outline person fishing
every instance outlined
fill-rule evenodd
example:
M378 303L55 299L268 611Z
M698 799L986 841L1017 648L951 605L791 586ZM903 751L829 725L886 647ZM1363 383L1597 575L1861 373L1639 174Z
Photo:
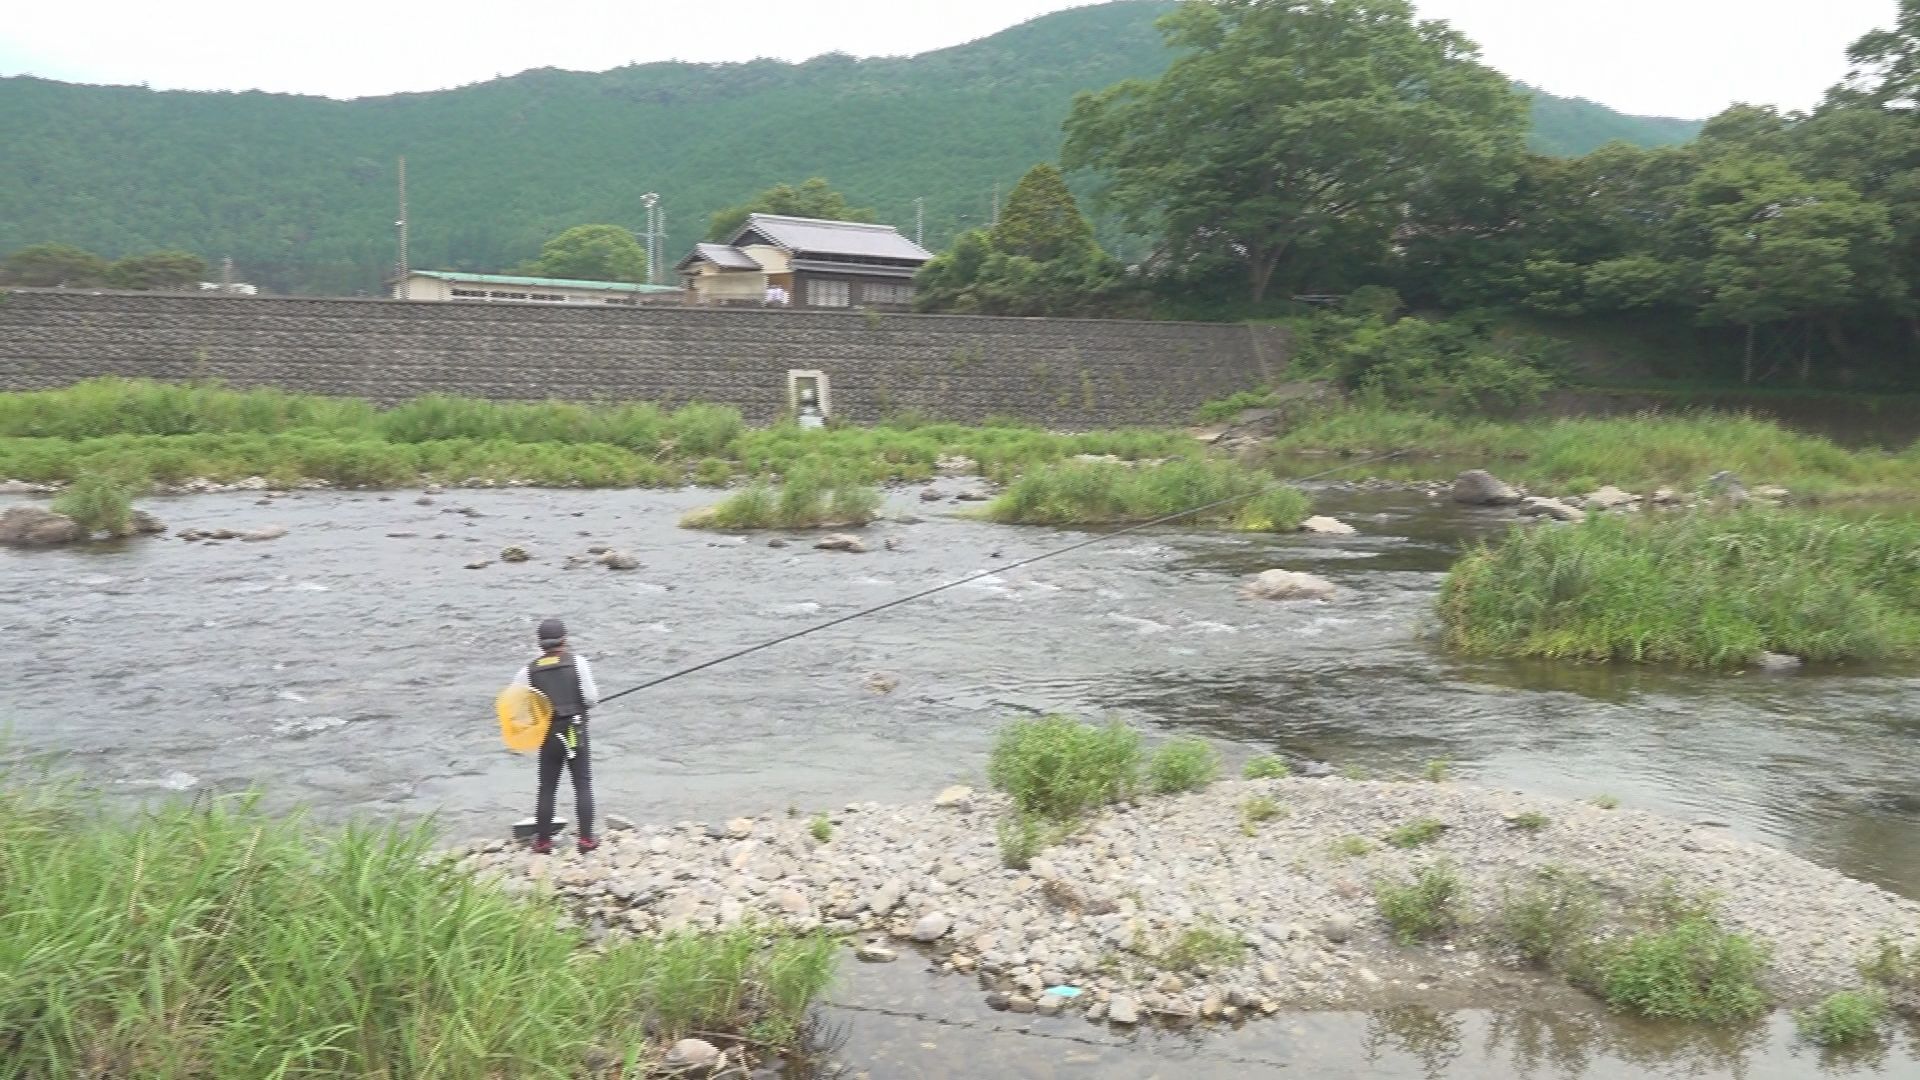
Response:
M578 850L584 854L600 846L593 832L593 808L590 749L588 735L588 710L600 700L588 659L569 650L566 627L558 617L541 620L536 633L542 654L519 671L513 685L537 691L551 705L552 717L548 732L539 749L536 830L532 848L537 853L551 852L555 801L562 768L569 772L576 799Z

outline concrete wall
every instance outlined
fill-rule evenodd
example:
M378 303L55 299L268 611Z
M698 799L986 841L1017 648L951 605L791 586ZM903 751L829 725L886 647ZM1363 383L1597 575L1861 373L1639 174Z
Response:
M588 307L16 290L0 298L0 389L52 388L102 374L160 379L218 378L238 386L271 386L389 402L435 392L505 399L712 401L738 406L752 421L772 419L786 408L789 369L825 371L836 417L866 423L906 409L967 422L1001 414L1072 430L1126 424L1186 422L1197 405L1277 377L1287 358L1288 338L1279 328L1235 325L667 307Z

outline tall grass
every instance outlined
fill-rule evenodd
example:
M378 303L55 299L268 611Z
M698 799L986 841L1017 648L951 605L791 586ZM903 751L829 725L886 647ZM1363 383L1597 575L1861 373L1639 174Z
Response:
M994 521L1025 524L1112 524L1152 520L1209 503L1236 500L1181 520L1190 524L1222 524L1245 531L1283 531L1297 528L1309 513L1310 501L1297 489L1276 483L1269 474L1220 461L1176 460L1137 467L1105 462L1071 462L1041 467L1023 475L987 506L986 515Z
M97 473L90 473L81 476L52 503L52 511L65 515L90 532L106 532L114 536L123 536L132 531L132 486L120 477Z
M1448 643L1471 654L1596 661L1634 661L1709 667L1742 665L1766 650L1817 660L1867 660L1920 654L1920 521L1853 519L1808 512L1750 510L1655 518L1596 517L1577 527L1517 528L1500 544L1473 552L1456 564L1441 590L1439 609Z
M354 827L322 837L294 820L265 817L249 799L221 798L173 804L129 822L79 816L66 791L13 787L0 794L0 1074L46 1077L434 1076L478 1080L507 1075L583 1076L592 1048L619 1048L645 1063L661 1042L693 1030L746 1031L775 1042L791 1036L809 1002L834 976L834 945L826 939L763 938L752 929L613 943L589 952L581 932L563 928L552 901L515 901L432 855L429 831Z
M1302 457L1302 452L1351 454L1405 450L1416 456L1378 471L1403 475L1450 475L1464 460L1493 469L1510 481L1583 487L1609 483L1642 490L1663 486L1695 491L1717 471L1730 470L1750 484L1777 484L1821 494L1920 487L1920 443L1900 454L1871 450L1847 450L1820 436L1793 431L1769 420L1726 414L1673 415L1645 414L1629 417L1504 421L1438 415L1365 403L1326 409L1301 420L1277 438L1272 447L1278 467L1298 473L1326 467L1322 457ZM1418 456L1444 458L1444 462L1421 465Z
M995 788L1009 794L1020 814L1068 822L1090 811L1130 796L1138 789L1143 759L1138 733L1116 721L1099 728L1058 715L1013 721L998 733L989 759L988 778Z
M792 528L866 524L875 519L883 499L875 489L859 482L849 471L811 467L790 472L778 486L758 480L716 506L692 512L680 520L682 527L727 529Z

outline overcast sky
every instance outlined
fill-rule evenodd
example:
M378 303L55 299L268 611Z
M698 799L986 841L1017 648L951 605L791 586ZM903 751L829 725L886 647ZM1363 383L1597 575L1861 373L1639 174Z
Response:
M835 50L862 56L917 53L973 40L1042 13L1082 5L1084 0L574 0L561 3L491 0L283 3L276 0L93 0L83 3L18 3L0 21L0 74L32 74L69 81L199 89L258 89L348 97L445 88L539 67L595 70L654 60L736 61L765 56L796 60ZM1488 62L1511 76L1563 96L1584 96L1631 113L1705 118L1737 100L1806 109L1844 72L1844 48L1864 31L1893 23L1897 0L1415 0L1424 16L1446 19L1479 43Z

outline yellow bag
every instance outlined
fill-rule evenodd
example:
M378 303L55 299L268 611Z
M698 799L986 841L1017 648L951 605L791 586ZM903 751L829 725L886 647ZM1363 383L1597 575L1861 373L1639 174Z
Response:
M538 691L526 686L514 685L501 692L496 700L496 711L500 721L503 740L508 748L517 752L526 753L538 750L548 734L552 718L552 707L548 699Z

